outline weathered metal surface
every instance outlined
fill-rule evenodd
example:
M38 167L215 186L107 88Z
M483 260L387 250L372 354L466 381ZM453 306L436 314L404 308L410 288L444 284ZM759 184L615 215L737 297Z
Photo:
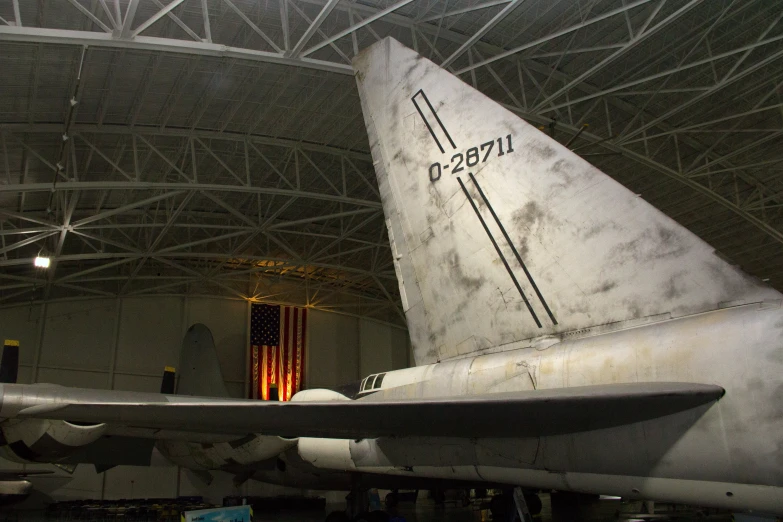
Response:
M389 38L367 49L353 61L406 314L417 365L478 353L526 340L665 313L679 316L717 309L722 302L754 302L781 298L780 294L720 259L709 245L560 144L427 59Z
M449 460L451 465L521 468L566 472L655 477L673 479L783 486L783 476L779 435L783 422L779 406L780 374L783 369L783 311L778 304L741 306L612 333L558 343L543 350L525 349L457 360L387 373L383 389L364 401L409 397L440 396L455 383L467 383L469 388L477 373L475 368L495 368L493 375L479 375L483 385L492 388L507 382L511 367L527 369L527 382L535 381L535 394L555 390L567 391L576 386L657 381L690 381L713 382L725 388L726 394L718 402L657 419L611 428L532 438L500 439L433 439L387 438L350 445L354 468L371 472L375 467L444 466L433 447L443 443L458 448ZM536 416L508 416L500 420L509 424L534 424L547 420ZM473 416L455 416L448 425L458 433L461 425L477 421ZM371 449L359 448L371 443Z
M167 396L116 391L110 399L91 390L71 388L43 388L33 397L27 396L24 400L37 405L19 408L17 416L95 422L99 419L105 422L134 427L230 434L256 433L339 438L358 438L403 435L416 436L511 437L568 433L609 427L652 419L713 403L724 393L721 387L711 385L669 382L600 385L472 395L464 389L454 393L454 388L468 382L464 373L455 372L451 379L429 383L438 389L445 387L450 390L439 397L421 397L415 400L389 398L378 401L379 393L364 400L284 403ZM20 407L9 400L17 396L20 385L6 385L0 415ZM537 419L535 423L508 423L508 417ZM465 416L472 418L472 423L461 422ZM499 373L500 381L506 376Z
M427 397L501 389L561 389L577 386L640 382L703 382L723 386L727 395L713 407L703 406L654 420L591 431L513 439L417 439L392 437L320 448L346 471L496 481L531 487L602 493L783 513L783 447L780 442L783 419L779 398L783 385L783 313L779 294L724 262L705 243L557 143L425 59L388 38L356 59L357 79L417 364L448 361L385 375L383 388L366 400ZM538 422L537 417L508 417L507 423ZM493 155L492 147L506 144L503 155ZM307 456L317 465L317 454Z
M0 418L110 421L109 430L171 433L169 457L192 468L250 470L256 478L292 485L324 485L319 469L326 470L334 487L346 486L347 472L377 479L466 481L579 491L783 513L783 412L779 399L783 390L783 297L719 259L707 245L559 145L421 57L388 39L371 48L357 60L357 74L406 312L420 367L386 373L381 384L354 402L331 390L309 390L288 404L3 384ZM326 437L286 441L268 434ZM219 434L265 433L224 441ZM276 452L284 465L269 467ZM216 437L208 448L194 442Z
M32 489L32 483L26 480L2 480L0 483L0 496L4 497L9 496L18 496L23 497L29 494Z
M228 442L202 443L163 439L157 442L158 449L170 461L189 469L200 470L212 470L253 466L260 462L273 458L296 445L296 440L289 440L278 437L250 434L245 437Z

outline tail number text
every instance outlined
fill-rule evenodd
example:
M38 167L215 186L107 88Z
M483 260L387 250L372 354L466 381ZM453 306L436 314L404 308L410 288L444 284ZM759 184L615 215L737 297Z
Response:
M429 179L433 182L437 181L441 178L442 172L451 169L451 173L457 173L463 171L466 167L471 168L480 163L486 162L492 154L494 148L497 150L497 156L502 156L508 153L514 153L512 141L512 137L509 133L505 138L499 138L484 143L479 146L469 148L465 153L460 152L451 157L450 163L443 165L438 162L432 164L429 168Z

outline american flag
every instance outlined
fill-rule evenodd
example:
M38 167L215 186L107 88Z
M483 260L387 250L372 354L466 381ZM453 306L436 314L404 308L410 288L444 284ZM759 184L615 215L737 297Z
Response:
M304 379L306 336L306 309L262 304L253 304L251 310L250 336L252 357L253 397L269 400L271 384L277 386L279 400L287 401L299 390Z

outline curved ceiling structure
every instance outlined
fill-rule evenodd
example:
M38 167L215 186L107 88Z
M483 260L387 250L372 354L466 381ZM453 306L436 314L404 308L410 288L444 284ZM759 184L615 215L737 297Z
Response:
M202 294L302 304L402 323L395 275L350 61L356 53L384 36L392 36L443 66L564 143L696 233L745 270L783 289L783 198L779 176L783 163L783 6L764 0L403 0L399 1L347 0L5 0L0 11L0 304L79 296ZM35 269L32 259L43 253L52 258L49 270Z

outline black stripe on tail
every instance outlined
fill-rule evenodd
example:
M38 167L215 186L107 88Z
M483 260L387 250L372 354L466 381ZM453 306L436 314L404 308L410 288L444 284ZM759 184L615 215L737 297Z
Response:
M536 294L546 311L550 319L554 325L558 324L554 315L550 309L538 287L515 246L502 223L498 217L483 191L472 173L468 173L470 178L501 231L504 237L522 268Z
M538 327L542 329L542 325L535 312L530 304L519 283L495 239L491 233L473 199L460 177L456 177L460 186L489 238L512 280L535 322Z
M419 113L441 152L441 153L445 153L444 148L433 129L434 123L432 125L416 100L417 96L421 95L430 113L434 118L437 124L443 132L453 149L456 149L456 145L438 115L425 93L420 89L410 98Z

